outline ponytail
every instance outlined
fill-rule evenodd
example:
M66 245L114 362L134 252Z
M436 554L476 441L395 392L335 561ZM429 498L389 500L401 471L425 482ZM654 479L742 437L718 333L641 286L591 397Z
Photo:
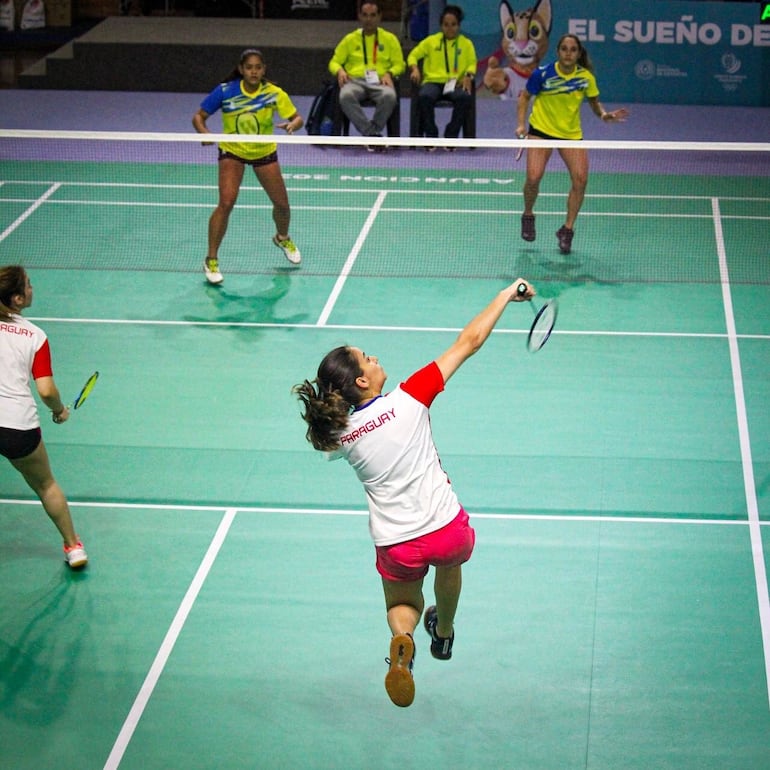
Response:
M292 388L292 392L297 396L304 406L303 418L308 425L306 437L315 449L321 451L332 451L340 447L339 436L347 425L350 413L360 399L360 390L356 382L361 373L360 367L349 347L341 346L328 353L319 366L317 376L313 381L305 380Z

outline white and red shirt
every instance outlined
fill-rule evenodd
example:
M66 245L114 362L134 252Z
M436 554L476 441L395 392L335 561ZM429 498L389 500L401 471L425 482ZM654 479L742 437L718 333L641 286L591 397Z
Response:
M13 315L11 321L0 321L0 426L22 430L32 429L40 426L36 402L31 390L31 378L37 379L46 376L52 376L52 369L50 351L46 334L38 327L18 315Z
M333 454L347 458L365 488L369 511L369 529L375 545L388 545L406 541L437 530L451 522L459 512L460 505L441 463L433 441L428 408L444 387L443 377L436 363L432 362L411 376L394 391L378 397L352 413L347 427L340 435L341 448Z

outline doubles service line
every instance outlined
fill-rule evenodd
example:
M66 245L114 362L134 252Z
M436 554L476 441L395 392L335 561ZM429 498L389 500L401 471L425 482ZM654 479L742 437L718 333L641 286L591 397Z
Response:
M718 198L713 198L712 203L713 217L721 280L722 296L730 356L744 484L758 606L764 655L768 704L770 708L770 599L762 540L748 421L737 332L732 301L721 215Z
M203 584L206 579L236 515L236 509L227 508L206 553L185 595L154 660L104 765L104 770L114 770L118 767L165 666Z

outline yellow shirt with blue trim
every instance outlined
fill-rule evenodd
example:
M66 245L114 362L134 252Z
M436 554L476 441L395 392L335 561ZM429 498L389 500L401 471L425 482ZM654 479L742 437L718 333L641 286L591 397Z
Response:
M364 35L361 28L346 35L336 47L328 66L329 72L335 76L342 66L351 78L364 78L367 70L375 69L380 77L388 72L395 77L401 76L406 68L401 45L396 35L382 28L378 27L373 35Z
M286 121L298 112L285 91L269 81L262 81L255 92L246 92L242 79L219 84L203 101L200 106L209 116L221 109L222 113L223 134L273 135L274 131L274 112ZM276 151L278 145L274 142L254 143L223 142L218 145L222 151L231 153L245 160L257 160L267 156Z
M547 65L537 68L528 79L526 89L535 98L530 117L530 125L549 136L560 139L582 139L582 129L580 119L580 108L584 99L599 97L599 92L593 72L578 65L570 74L562 73L556 61Z
M422 60L423 82L430 83L445 83L453 78L462 79L466 74L475 75L477 68L477 58L474 46L470 39L461 34L453 39L446 39L441 31L423 39L409 54L407 60L407 65L412 67Z

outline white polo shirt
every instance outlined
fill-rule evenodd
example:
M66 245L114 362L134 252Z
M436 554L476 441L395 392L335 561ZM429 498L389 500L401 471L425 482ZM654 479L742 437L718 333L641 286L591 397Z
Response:
M353 412L347 427L340 436L341 447L335 454L346 458L364 486L368 501L370 533L376 545L389 545L410 540L437 530L451 522L459 512L460 505L441 463L433 441L430 423L429 408L435 398L444 388L444 380L436 363L432 362L411 376L395 390L379 397Z
M14 315L11 321L0 321L0 426L21 430L26 430L40 426L37 405L31 390L31 379L52 375L51 356L46 334L38 327L18 315Z

